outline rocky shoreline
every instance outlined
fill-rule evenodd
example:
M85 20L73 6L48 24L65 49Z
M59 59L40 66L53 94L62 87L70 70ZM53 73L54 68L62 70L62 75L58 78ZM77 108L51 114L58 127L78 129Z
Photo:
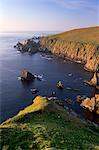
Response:
M38 52L47 53L51 53L60 57L62 57L66 59L68 59L75 62L80 63L84 65L84 69L88 70L86 71L90 71L95 72L98 68L99 70L99 46L98 44L90 43L73 42L71 41L67 42L67 41L54 38L44 37L33 37L32 39L28 39L22 42L18 42L14 47L15 48L19 51L23 53L26 52L30 52L28 53L33 54Z
M99 72L98 74L99 68L99 61L98 56L99 58L98 51L99 45L83 43L77 42L78 43L62 41L59 39L50 39L47 37L34 37L31 39L29 39L23 42L18 42L14 47L18 50L23 53L24 52L28 52L32 54L39 52L46 53L51 53L67 59L70 59L71 61L75 61L75 62L83 64L85 69L89 71L93 71L95 72L92 79L89 80L91 81L83 81L87 84L91 86L94 86L98 91L99 87L98 83L99 77ZM94 99L95 102L95 96L94 98L90 98L80 99L84 105L80 103L80 105L81 107L90 111L90 107L93 107L90 103L90 100L93 99ZM24 70L23 71L21 74L21 79L24 80L34 80L35 78L35 76L28 72L29 71ZM37 92L37 89L32 89L32 93L36 94L35 93L36 90ZM99 106L97 103L97 113L99 110ZM88 103L87 104L83 103L86 102L86 99L88 99ZM95 109L96 107L96 105L94 101L94 107ZM91 53L90 51L91 49ZM94 109L92 110L94 111Z
M48 49L43 47L43 49L40 43L40 38L42 37L36 37L34 36L33 38L25 40L26 41L18 42L15 46L14 44L14 48L15 48L19 51L23 53L27 52L31 54L33 54L39 52L46 53L50 51Z

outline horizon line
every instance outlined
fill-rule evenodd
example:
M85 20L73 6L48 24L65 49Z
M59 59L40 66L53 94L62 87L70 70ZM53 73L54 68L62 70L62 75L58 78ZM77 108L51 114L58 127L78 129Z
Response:
M9 33L13 32L11 33L16 32L60 32L69 31L77 29L90 28L99 27L99 25L95 26L91 26L79 27L72 28L65 30L14 30L10 31L12 30L2 31L1 29L0 33L6 33L9 32Z

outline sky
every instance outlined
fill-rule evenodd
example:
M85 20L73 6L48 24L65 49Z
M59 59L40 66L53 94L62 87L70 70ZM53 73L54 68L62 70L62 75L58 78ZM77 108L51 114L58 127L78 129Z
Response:
M69 30L75 28L79 28L93 26L98 26L99 24L99 0L0 0L0 31L62 31Z

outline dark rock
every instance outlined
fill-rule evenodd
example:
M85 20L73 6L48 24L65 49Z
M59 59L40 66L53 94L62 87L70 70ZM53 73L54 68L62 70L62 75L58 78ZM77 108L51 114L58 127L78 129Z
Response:
M76 101L81 104L83 100L83 99L79 94L76 98Z
M35 79L34 75L25 69L21 71L21 80L24 81L33 81Z
M58 98L54 96L50 96L49 98L48 96L48 100L50 100L51 102L51 100L55 101L59 99Z
M16 49L22 52L36 53L38 50L40 46L38 41L37 43L37 39L33 40L34 39L29 39L27 40L26 40L22 42L18 42L14 47L14 48L18 48Z
M30 54L33 53L39 52L46 53L50 53L48 49L41 46L40 42L40 38L42 37L36 37L34 36L33 38L25 40L26 41L20 42L18 42L15 46L14 44L14 48L15 48L20 51L23 52L29 52Z
M54 90L52 93L52 96L55 96L56 94L56 92Z
M39 52L46 53L50 53L50 52L47 48L39 47Z
M36 76L37 80L42 81L42 77L41 79L38 75L37 78Z
M14 48L17 48L17 50L22 51L23 47L23 44L19 42L15 45L14 44Z
M35 94L39 92L40 91L35 88L34 88L32 89L31 90L32 94Z
M72 100L70 99L65 99L65 102L68 104L72 104Z
M60 89L64 89L64 86L61 81L58 81L57 83L57 87Z

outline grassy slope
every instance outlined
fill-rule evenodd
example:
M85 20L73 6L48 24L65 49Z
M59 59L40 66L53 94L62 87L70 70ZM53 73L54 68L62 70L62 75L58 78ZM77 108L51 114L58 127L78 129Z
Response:
M62 150L60 149L69 150L91 150L97 149L99 142L99 130L91 126L89 126L81 122L80 120L69 115L69 113L65 111L62 107L51 101L52 102L47 102L45 98L39 97L37 97L32 105L28 107L24 110L19 113L18 115L7 121L0 126L1 130L1 142L0 144L2 145L1 149L4 150L33 150L50 149Z
M86 28L76 29L69 31L54 35L53 35L48 38L58 38L63 39L67 41L71 41L82 42L88 43L86 42L90 43L94 43L99 44L99 26L97 27L92 27Z

